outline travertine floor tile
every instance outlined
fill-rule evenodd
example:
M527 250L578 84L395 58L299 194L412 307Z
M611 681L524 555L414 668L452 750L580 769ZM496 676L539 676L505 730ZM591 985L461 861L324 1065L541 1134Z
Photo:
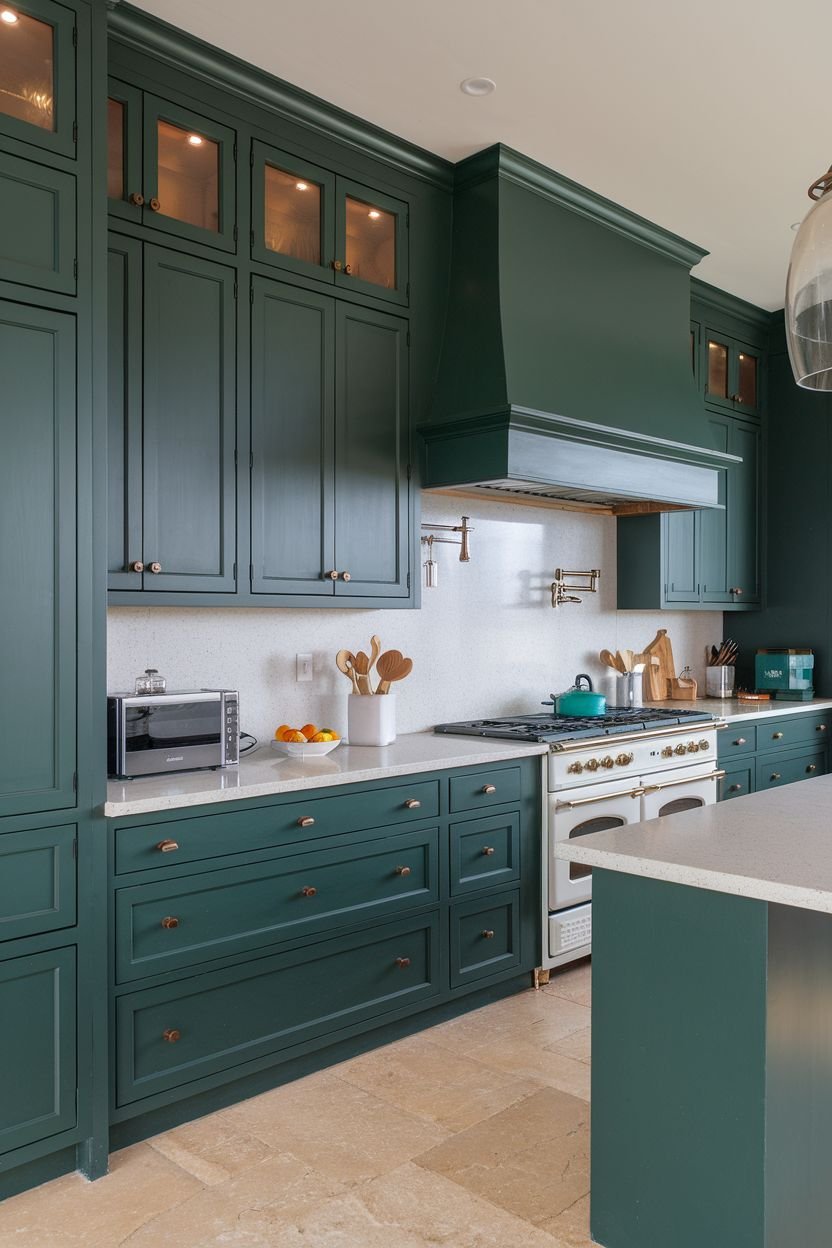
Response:
M559 1241L571 1248L591 1248L589 1223L590 1215L590 1204L588 1194L553 1218L545 1220L541 1225Z
M255 1137L239 1132L215 1113L206 1117L184 1125L149 1140L150 1146L207 1185L221 1183L233 1175L255 1165L270 1154L270 1148Z
M133 1231L161 1212L204 1190L200 1182L143 1142L111 1156L111 1173L93 1184L76 1174L67 1175L48 1184L0 1203L0 1248L115 1248Z
M167 1244L180 1248L229 1248L237 1246L271 1245L278 1234L290 1228L310 1211L345 1190L342 1184L324 1176L305 1163L290 1154L273 1154L251 1165L229 1180L216 1185L148 1222L123 1242L123 1248L159 1248Z
M290 1152L330 1177L347 1182L356 1182L374 1177L398 1166L446 1138L449 1133L441 1127L400 1109L326 1071L221 1111L219 1117L236 1129L255 1136L276 1151Z
M552 1051L562 1054L588 1064L591 1062L591 1028L585 1028L561 1039L548 1046Z
M591 1005L591 961L587 959L578 964L568 966L564 969L552 971L549 984L544 986L543 991L547 993L565 998L586 1006Z
M589 1192L589 1108L585 1101L551 1088L545 1088L525 1100L453 1137L417 1158L417 1164L444 1175L495 1204L540 1227Z
M422 1033L369 1053L336 1067L333 1071L338 1077L420 1117L434 1121L453 1131L458 1131L496 1113L535 1091L540 1084L504 1071L494 1070L477 1061L434 1044Z

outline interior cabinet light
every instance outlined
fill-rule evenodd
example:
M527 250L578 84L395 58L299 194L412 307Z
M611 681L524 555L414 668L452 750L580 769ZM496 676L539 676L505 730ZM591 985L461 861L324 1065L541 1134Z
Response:
M296 189L299 191L305 191L309 189L308 183L304 181L298 181L296 184Z
M11 10L7 9L3 9L0 13L0 18L5 24L12 25L17 23L19 19L17 14Z
M203 145L203 138L197 134L190 134L188 137L188 143L193 146L197 147Z

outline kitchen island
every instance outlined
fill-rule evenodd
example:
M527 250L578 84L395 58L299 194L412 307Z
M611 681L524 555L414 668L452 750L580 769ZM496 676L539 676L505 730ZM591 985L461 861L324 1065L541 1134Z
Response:
M832 1185L829 1181L832 1127L832 780L829 776L613 831L603 831L557 846L557 856L593 867L592 1238L608 1248L827 1248L832 1224Z

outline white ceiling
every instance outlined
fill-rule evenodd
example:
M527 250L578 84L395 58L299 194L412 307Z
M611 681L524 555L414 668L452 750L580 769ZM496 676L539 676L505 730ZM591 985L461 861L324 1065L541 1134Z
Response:
M828 70L832 31L832 5L823 0L539 0L281 0L136 0L140 7L311 92L453 161L499 140L709 250L695 274L768 310L780 307L794 223L808 210L805 189L832 161L832 129ZM459 81L474 74L494 77L498 89L491 97L471 98L460 93Z

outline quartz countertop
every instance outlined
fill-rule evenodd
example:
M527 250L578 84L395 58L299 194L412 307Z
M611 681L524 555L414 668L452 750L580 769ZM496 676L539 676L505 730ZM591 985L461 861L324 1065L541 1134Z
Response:
M514 758L548 754L547 744L505 741L423 732L403 735L387 748L342 745L328 755L303 761L280 754L265 743L236 766L212 771L186 772L121 781L109 780L104 813L106 817L122 817L195 806L389 778L458 767L484 765Z
M791 714L832 709L832 699L817 698L809 702L791 702L774 699L762 702L744 702L734 699L698 698L692 701L670 700L659 703L648 703L648 705L676 710L693 710L705 712L728 722L766 718L778 718Z
M734 800L609 831L594 833L556 845L555 856L594 867L832 914L832 775L780 787Z

